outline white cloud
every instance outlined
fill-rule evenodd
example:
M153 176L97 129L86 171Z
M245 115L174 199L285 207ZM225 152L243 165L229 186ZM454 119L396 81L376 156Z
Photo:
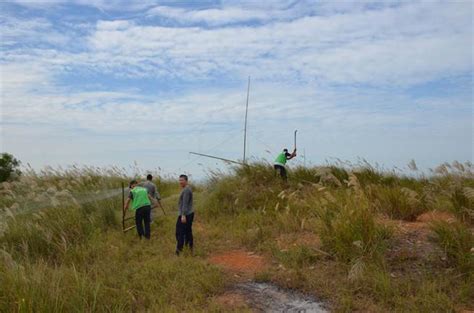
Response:
M289 13L285 2L272 9L282 15L276 18L261 15L262 7L227 7L198 10L162 8L158 13L183 22L177 25L157 25L141 18L101 20L91 26L82 23L83 36L63 29L60 33L50 21L42 19L23 20L9 17L8 22L0 27L3 43L9 42L1 57L1 104L3 145L27 160L33 159L46 163L54 158L59 162L70 163L78 158L94 163L94 159L107 157L114 163L118 160L124 164L131 160L133 147L139 144L141 153L149 144L150 162L156 151L169 155L168 166L178 168L174 162L190 149L209 149L224 140L223 145L210 152L218 152L232 158L240 156L240 139L246 88L211 86L171 93L164 98L156 98L133 89L120 90L106 85L86 91L61 81L61 74L93 71L105 76L125 76L130 80L143 77L190 82L203 81L244 81L249 74L253 77L249 126L253 137L249 139L252 155L265 156L264 149L278 151L286 141L291 142L292 129L301 129L301 144L320 161L331 154L344 158L357 155L386 160L422 157L426 160L438 150L439 158L455 155L467 156L472 136L472 118L457 112L467 110L467 100L452 93L445 98L414 99L404 94L406 87L472 72L472 14L467 3L411 3L368 10L365 3L327 5L320 15L302 16L296 7ZM267 22L252 26L237 25L249 18ZM203 22L214 27L185 26L187 21ZM72 42L79 46L77 50L67 49ZM37 44L43 41L50 43L47 49ZM371 87L349 88L353 83ZM431 110L414 110L423 104ZM404 143L413 150L403 149ZM98 1L99 7L108 5ZM229 135L234 140L225 142ZM457 147L456 142L466 143Z
M1 23L0 24L0 33L1 39L0 46L7 48L7 47L22 43L26 43L30 45L38 44L61 45L67 44L68 38L53 28L53 26L51 22L43 18L22 19L4 15L0 16Z
M158 6L147 11L147 15L152 16L159 16L174 19L183 23L195 23L202 22L211 25L219 25L250 21L255 20L262 20L267 21L275 17L262 10L248 10L236 7L230 7L225 9L219 8L195 10L176 7Z
M466 27L470 22L471 14L458 4L429 4L421 3L374 11L366 11L342 15L305 17L290 21L252 27L232 27L212 29L204 29L197 27L181 27L145 26L123 21L109 22L99 22L96 31L89 39L91 51L100 55L93 62L104 65L105 70L111 68L124 70L129 75L167 75L183 77L187 79L203 78L215 73L240 77L250 74L255 78L285 80L297 77L303 81L322 80L339 83L361 83L375 85L409 85L440 78L462 72L466 73L472 68L471 53L464 44L472 39L471 29ZM178 15L182 9L171 9ZM222 18L227 21L233 17Z
M77 38L75 34L59 33L49 30L51 26L47 22L40 31L27 24L15 23L12 32L8 27L1 30L7 36L28 42L28 37L20 36L23 31L34 31L33 35L47 38L62 37L64 42L86 43L79 52L72 52L30 49L16 50L14 54L4 56L5 63L14 62L21 58L35 57L36 63L51 66L54 62L56 70L61 70L61 65L120 76L139 77L178 77L185 80L206 79L211 76L228 76L240 79L250 74L256 79L285 81L297 79L304 82L321 81L346 84L395 85L410 85L468 72L472 69L472 53L464 44L472 39L471 14L462 4L415 3L375 10L325 16L310 16L252 27L237 26L233 27L206 29L198 27L170 27L140 24L133 20L99 21L86 37ZM206 10L190 11L195 14ZM222 18L227 21L233 17Z
M78 5L93 7L97 8L100 10L108 10L121 12L126 11L134 12L135 11L140 11L151 7L157 4L157 1L149 0L130 1L128 0L50 0L46 1L42 0L11 0L7 2L9 2L18 4L28 8L37 9L51 9L58 6L71 4Z
M256 22L261 23L274 23L278 21L288 21L310 15L317 16L322 16L346 13L353 13L363 11L375 6L379 9L386 7L392 7L399 6L404 2L398 1L368 1L364 0L352 1L318 1L314 0L300 1L286 1L281 1L262 2L234 1L223 1L211 8L202 8L190 6L186 7L170 6L160 5L150 8L146 13L148 17L158 16L159 17L170 19L182 25L191 25L200 23L204 23L208 26L219 26L235 24Z

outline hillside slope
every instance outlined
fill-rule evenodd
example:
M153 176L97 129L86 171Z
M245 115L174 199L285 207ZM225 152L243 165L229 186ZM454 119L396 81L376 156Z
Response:
M290 171L290 182L284 185L266 164L237 168L229 175L216 175L205 185L195 187L197 217L195 226L196 246L195 255L174 256L175 205L178 189L174 182L163 180L157 182L165 198L166 217L157 210L150 241L139 241L134 232L121 233L120 184L128 179L120 171L82 170L29 173L16 182L4 183L0 186L3 228L0 238L0 311L11 312L131 312L194 312L249 311L256 308L244 293L236 293L232 287L243 281L271 282L283 288L295 289L321 300L331 312L441 312L474 309L473 213L474 183L471 164L443 165L432 177L412 178L378 171L370 167L347 169L340 167L297 168Z

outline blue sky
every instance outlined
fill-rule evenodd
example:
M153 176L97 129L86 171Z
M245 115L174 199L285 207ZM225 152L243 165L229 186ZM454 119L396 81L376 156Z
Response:
M252 76L250 96L248 151L253 158L272 160L282 147L291 147L294 128L298 130L299 154L305 151L307 163L320 164L335 158L352 161L363 158L388 168L405 166L413 158L421 168L433 167L445 161L472 161L473 151L473 79L473 5L471 1L349 1L345 2L303 1L272 1L268 4L252 1L204 1L197 3L189 1L104 1L15 1L0 3L1 149L34 166L79 164L128 166L136 162L144 169L158 170L165 174L188 173L198 178L204 177L207 169L223 168L221 163L188 155L190 150L234 159L241 158L247 76ZM292 164L302 164L301 156Z

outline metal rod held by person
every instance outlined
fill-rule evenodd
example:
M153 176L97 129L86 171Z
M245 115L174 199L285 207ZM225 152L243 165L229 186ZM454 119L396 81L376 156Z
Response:
M158 203L162 210L164 214L165 216L166 214L166 213L163 206L162 207L161 200L158 200Z
M297 130L295 130L294 133L294 149L296 152L296 144Z

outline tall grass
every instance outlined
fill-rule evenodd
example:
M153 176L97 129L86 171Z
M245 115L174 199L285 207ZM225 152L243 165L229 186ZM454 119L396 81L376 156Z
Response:
M474 223L474 188L467 186L463 187L463 186L459 184L455 184L448 193L448 196L452 204L452 211L463 221L471 223Z
M134 231L122 235L119 219L121 212L121 184L131 179L117 170L87 169L60 170L50 169L39 173L29 172L19 180L0 185L0 193L8 195L8 199L1 197L0 204L4 214L1 220L2 226L0 237L0 312L88 312L173 311L205 311L212 306L208 296L221 290L224 283L221 273L201 260L189 258L174 259L173 216L161 217L159 221L161 235L149 243L139 242ZM157 178L157 183L165 197L179 191L178 184L169 180ZM156 224L152 231L158 232Z
M394 219L400 219L410 221L414 221L418 216L427 211L427 207L423 197L419 195L416 191L403 187L394 186L390 187L384 186L375 186L373 185L368 188L371 200L371 204L375 210L384 213Z
M111 227L118 227L118 219L114 211L111 207L105 207L93 211L88 207L83 208L71 207L65 207L63 208L54 208L43 210L32 215L20 215L13 218L9 219L7 226L8 229L0 239L0 245L4 250L18 258L24 258L30 260L41 258L45 260L60 261L65 254L67 254L70 248L82 244L87 244L90 237L98 231L104 231Z
M140 242L133 231L122 235L119 220L121 211L120 186L131 178L118 168L105 170L94 168L49 169L41 172L28 171L18 180L0 185L0 213L4 222L0 234L0 312L92 312L101 311L124 312L162 312L223 311L227 309L214 303L211 297L223 291L229 281L226 275L206 262L206 256L220 249L244 248L256 251L270 258L270 268L259 277L313 293L326 295L336 310L363 311L368 307L374 311L448 311L472 304L472 225L471 221L473 180L470 164L445 166L429 176L411 177L380 170L369 165L300 167L290 169L288 182L284 183L269 164L257 163L213 175L205 185L195 187L197 227L195 257L176 258L173 253L175 215L159 216L153 226L151 242ZM413 221L422 213L430 210L451 211L459 218L455 223L436 223L431 227L436 242L446 254L446 262L406 258L400 266L407 271L402 273L386 256L397 251L389 246L400 233L382 223L380 217ZM167 208L174 206L179 188L175 181L157 176L156 181ZM281 238L295 238L295 242L284 248L279 245Z
M320 234L323 244L323 248L335 254L340 260L348 262L353 261L359 258L367 258L372 259L381 255L385 246L385 240L390 237L390 230L384 226L376 223L373 215L367 206L362 203L353 202L349 202L335 212L329 208L323 210L320 216L321 220Z
M446 254L449 263L464 273L472 273L474 270L474 253L472 250L474 247L474 236L472 230L462 223L457 222L451 223L444 221L436 221L431 226L436 236L436 240Z

